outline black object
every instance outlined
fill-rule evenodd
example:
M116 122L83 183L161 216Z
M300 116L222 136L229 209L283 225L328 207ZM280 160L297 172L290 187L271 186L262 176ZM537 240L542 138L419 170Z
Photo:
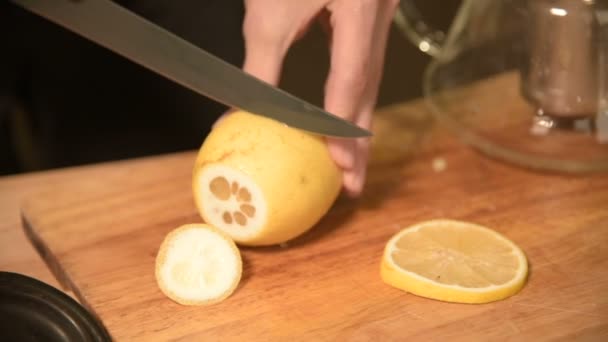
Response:
M75 341L84 342L93 341L98 342L111 341L111 337L102 325L82 306L66 294L49 285L30 277L10 272L0 272L0 341L20 341L24 342L35 341Z
M61 27L20 8L9 1L0 1L0 101L4 102L5 114L4 122L0 121L0 174L40 170L198 149L216 120L227 108L223 105L193 92ZM236 66L241 66L244 59L244 43L242 31L245 3L241 0L183 0L177 1L155 0L114 0L124 7Z

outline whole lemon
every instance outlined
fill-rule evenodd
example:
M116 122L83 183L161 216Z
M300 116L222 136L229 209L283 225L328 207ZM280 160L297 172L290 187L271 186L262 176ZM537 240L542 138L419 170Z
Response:
M193 193L198 210L204 221L228 234L236 242L243 245L269 245L282 243L298 236L312 228L329 210L340 192L342 177L340 170L331 158L324 138L288 126L272 119L242 111L238 111L229 115L218 123L204 141L198 153L193 172Z

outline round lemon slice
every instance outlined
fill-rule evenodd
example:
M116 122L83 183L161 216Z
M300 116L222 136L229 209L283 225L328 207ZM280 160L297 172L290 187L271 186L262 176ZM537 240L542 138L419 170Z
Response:
M234 242L222 232L205 224L187 224L174 230L167 235L161 245L156 260L155 276L159 287L164 294L178 303L185 305L199 305L216 303L228 297L236 288L240 280L242 271L242 262L240 254Z
M381 276L383 281L392 286L419 296L443 301L463 303L485 303L504 299L518 292L525 283L528 271L527 259L521 249L508 239L491 229L471 223L451 220L433 220L419 223L402 230L390 239L386 245L381 264Z

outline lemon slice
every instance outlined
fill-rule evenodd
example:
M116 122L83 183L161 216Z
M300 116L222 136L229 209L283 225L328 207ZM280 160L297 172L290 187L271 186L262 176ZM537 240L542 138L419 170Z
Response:
M167 235L161 245L156 260L155 276L159 287L164 294L173 300L184 305L196 305L211 304L221 301L229 296L236 288L240 280L242 271L242 262L240 254L234 242L220 231L205 224L188 224L175 229Z
M485 303L500 300L517 293L524 285L528 271L527 260L522 250L509 240L493 230L472 223L450 220L433 220L419 223L405 229L393 236L386 245L381 264L381 276L383 281L392 286L423 297L450 302L467 303Z

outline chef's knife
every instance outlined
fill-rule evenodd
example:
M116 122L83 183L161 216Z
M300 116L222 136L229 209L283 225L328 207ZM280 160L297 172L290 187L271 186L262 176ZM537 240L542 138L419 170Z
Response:
M220 59L109 0L11 0L16 4L74 32L161 75L198 93L230 106L275 119L290 126L318 134L339 137L359 137L372 135L367 131L247 74L238 68Z

